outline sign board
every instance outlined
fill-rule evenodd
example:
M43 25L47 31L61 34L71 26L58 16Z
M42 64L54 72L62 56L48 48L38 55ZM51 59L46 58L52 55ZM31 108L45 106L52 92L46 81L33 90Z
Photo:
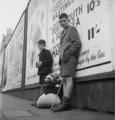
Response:
M4 78L3 82L4 80L4 85L2 91L11 90L9 89L19 88L21 87L22 75L22 68L23 52L23 48L24 32L24 19L25 15L24 13L20 20L15 30L7 47L5 51L5 56L4 71L4 77L2 78Z
M111 48L110 23L108 5L108 4L107 0L103 1L101 0L50 0L49 3L49 15L48 32L49 30L48 37L49 37L48 41L49 47L52 51L54 58L54 69L58 74L59 72L59 67L58 63L59 59L59 51L58 53L59 47L59 42L60 32L62 31L58 22L58 16L63 12L67 13L69 15L70 25L72 25L76 27L78 31L82 43L82 47L78 63L78 65L76 68L76 75L79 77L91 75L101 73L112 71L111 56Z
M26 74L25 83L26 85L33 84L37 82L39 82L39 76L37 74L38 69L36 67L36 60L37 62L39 55L38 57L39 52L38 48L37 43L39 39L43 39L47 40L47 24L48 18L47 20L48 5L48 1L46 0L32 0L29 5L28 8L28 22L27 43L27 47L26 64Z
M0 56L0 85L1 87L2 78L2 74L3 62L3 53L5 52L2 52Z

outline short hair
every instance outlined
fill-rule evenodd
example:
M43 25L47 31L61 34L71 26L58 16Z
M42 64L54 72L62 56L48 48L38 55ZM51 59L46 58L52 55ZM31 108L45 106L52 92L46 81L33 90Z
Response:
M42 44L46 45L46 41L42 39L41 38L38 42L38 44Z
M59 15L59 19L66 18L68 19L68 15L66 13L62 13Z

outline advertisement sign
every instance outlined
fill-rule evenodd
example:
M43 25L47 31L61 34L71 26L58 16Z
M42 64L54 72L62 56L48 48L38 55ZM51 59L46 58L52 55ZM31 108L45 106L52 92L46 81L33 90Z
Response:
M0 85L1 87L2 77L2 73L3 61L3 51L0 56Z
M12 74L13 79L12 77L13 81L14 87L17 88L21 87L22 75L22 67L23 53L23 48L24 34L24 22L25 14L24 14L21 19L17 27L13 36L11 40L15 41L14 42L14 52L13 67L13 74L12 72L13 76Z
M4 80L3 80L5 84L3 87L2 91L11 90L9 89L19 88L21 87L22 75L22 68L23 52L23 48L24 32L24 16L26 15L23 15L18 25L15 30L9 43L5 51L5 58L4 73Z
M5 70L4 78L4 82L5 84L2 90L3 91L5 91L13 88L13 83L12 85L13 78L12 80L13 66L13 60L14 56L13 58L14 52L14 44L13 40L11 41L9 42L11 43L9 43L5 52L5 59L4 72Z
M9 72L7 72L8 71L8 47L5 49L5 59L4 59L4 67L3 67L3 80L2 80L2 91L6 91L9 85L8 84L9 83L7 79L7 75L8 75L7 73ZM7 84L7 85L6 85Z
M109 28L110 28L109 20L108 5L107 0L106 1L96 0L53 0L49 1L49 17L48 32L49 30L48 37L49 35L48 42L49 46L51 49L53 54L54 60L54 69L58 74L59 72L59 67L58 63L59 59L59 51L58 53L59 48L59 44L60 40L59 41L60 34L62 30L58 22L58 16L63 12L67 13L69 15L70 25L72 25L76 27L78 31L82 43L82 47L78 63L78 65L76 68L76 75L80 77L90 75L101 73L108 72L112 70L111 59L111 44L110 40L111 40L110 32Z
M48 21L47 17L48 7L48 1L46 0L32 0L29 5L28 8L28 22L27 43L27 53L26 58L27 56L26 61L26 74L25 83L26 85L33 84L37 82L39 82L39 76L37 74L38 69L36 67L36 62L39 58L38 59L39 50L37 44L37 43L39 39L43 39L47 41L47 27Z

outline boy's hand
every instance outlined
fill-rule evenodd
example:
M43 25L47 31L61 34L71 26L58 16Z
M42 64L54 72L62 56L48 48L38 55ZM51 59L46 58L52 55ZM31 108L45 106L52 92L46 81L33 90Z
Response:
M41 61L37 62L36 63L36 67L39 67L37 68L41 67L42 63Z

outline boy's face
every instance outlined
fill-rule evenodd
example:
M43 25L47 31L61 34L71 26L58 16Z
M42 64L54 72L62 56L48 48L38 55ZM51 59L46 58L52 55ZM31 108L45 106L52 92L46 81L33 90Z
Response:
M38 48L41 50L45 49L45 45L43 44L38 44Z
M62 28L66 28L68 26L69 20L65 17L59 19L59 23Z

